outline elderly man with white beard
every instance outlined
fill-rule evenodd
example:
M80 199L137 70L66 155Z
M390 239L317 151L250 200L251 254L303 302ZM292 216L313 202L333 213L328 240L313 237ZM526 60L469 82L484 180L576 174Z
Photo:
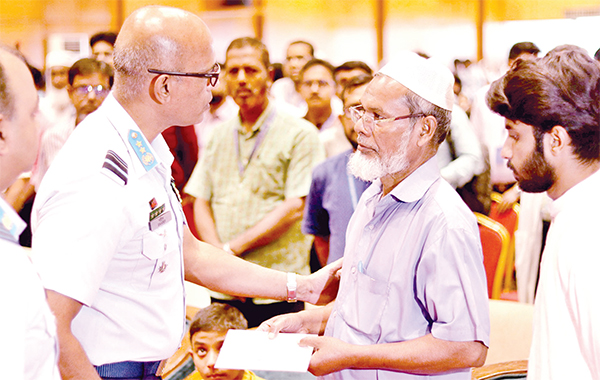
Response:
M422 379L424 374L433 379L471 379L469 367L484 365L489 337L488 301L480 240L475 217L449 184L441 178L435 155L448 130L451 118L453 77L448 69L433 60L427 60L406 51L393 59L378 72L353 110L359 147L350 159L348 167L353 175L374 183L363 193L348 227L341 284L336 301L325 307L276 317L263 323L259 329L273 332L304 332L323 335L303 339L300 344L315 347L309 368L312 373L330 379Z

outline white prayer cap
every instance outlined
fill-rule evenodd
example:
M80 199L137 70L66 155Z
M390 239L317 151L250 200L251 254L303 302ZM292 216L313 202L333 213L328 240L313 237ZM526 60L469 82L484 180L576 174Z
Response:
M396 55L384 66L378 72L387 75L412 91L419 96L437 106L447 110L452 110L455 96L453 91L454 81L454 76L447 67L433 59L426 59L413 52L407 51L402 51Z

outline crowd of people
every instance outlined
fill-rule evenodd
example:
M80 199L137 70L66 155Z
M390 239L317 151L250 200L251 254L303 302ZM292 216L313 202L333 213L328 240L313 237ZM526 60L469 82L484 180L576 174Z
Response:
M486 274L475 212L488 213L492 190L501 193L500 212L520 201L522 212L516 237L516 273L519 301L535 303L534 331L528 370L531 379L600 379L600 309L593 294L599 283L593 272L600 257L594 234L599 229L597 193L600 189L600 62L575 45L561 45L543 55L534 42L517 42L509 52L507 72L491 82L477 74L476 63L455 61L454 71L422 52L401 52L376 71L359 60L336 65L315 56L313 44L302 40L290 42L278 79L266 45L253 37L236 38L227 48L224 62L216 62L210 30L197 15L173 7L147 6L132 12L118 33L100 32L90 38L91 58L57 50L47 55L45 91L36 90L34 72L19 52L0 45L0 215L0 252L6 264L0 277L0 301L8 307L0 324L3 367L16 379L159 379L163 362L177 350L185 331L185 280L208 288L212 304L195 315L188 331L196 378L261 379L251 371L215 369L215 361L228 329L257 328L262 331L311 333L300 344L314 347L309 372L330 379L470 379L470 368L485 364L490 328Z

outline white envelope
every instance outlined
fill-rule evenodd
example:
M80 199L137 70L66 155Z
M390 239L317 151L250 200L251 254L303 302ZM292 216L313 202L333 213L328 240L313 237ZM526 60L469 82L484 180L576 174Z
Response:
M221 369L232 369L298 372L307 372L313 349L312 347L299 347L298 342L309 334L299 334L279 333L274 339L270 339L267 332L252 330L233 330L228 331L214 367Z

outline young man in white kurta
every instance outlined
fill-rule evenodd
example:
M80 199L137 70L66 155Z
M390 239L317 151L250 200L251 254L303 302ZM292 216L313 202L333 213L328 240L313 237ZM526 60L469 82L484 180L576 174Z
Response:
M600 190L600 92L600 66L584 49L571 45L563 45L552 50L542 59L531 61L518 61L505 76L492 84L486 99L490 108L505 117L508 136L502 151L517 179L520 188L526 192L540 193L545 191L554 202L550 206L552 222L542 258L538 291L535 301L532 344L528 365L528 380L600 379L600 307L597 294L600 284L597 268L600 264L600 249L598 234L600 230L598 194Z

